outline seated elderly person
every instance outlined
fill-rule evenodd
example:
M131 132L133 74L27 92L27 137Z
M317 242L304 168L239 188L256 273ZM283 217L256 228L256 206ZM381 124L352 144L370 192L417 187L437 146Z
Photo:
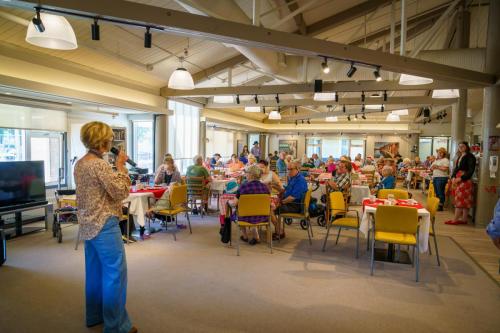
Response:
M156 185L163 184L170 185L170 183L180 183L182 182L180 173L174 164L174 160L170 157L166 157L163 164L158 168L156 172L155 183Z
M201 155L196 155L193 159L194 165L188 167L186 174L187 178L192 177L201 177L203 178L203 182L206 186L206 190L205 197L203 201L205 201L205 209L207 212L208 208L208 204L207 202L208 196L208 190L209 186L208 183L212 181L212 179L207 170L203 165L203 159ZM188 189L190 185L188 181ZM192 212L197 214L197 211Z
M211 159L210 160L210 165L212 168L216 167L220 167L224 165L223 164L221 159L221 155L219 153L215 153Z
M255 156L251 154L249 154L248 157L248 162L245 167L245 171L247 171L250 166L257 165L257 160Z
M239 160L236 154L232 154L231 156L231 160L227 163L227 167L228 166L230 171L233 172L238 171L244 168L244 164Z
M304 196L308 189L307 183L304 177L300 172L300 162L290 162L287 167L288 175L288 184L282 192L282 198L280 202L280 206L278 208L278 214L285 213L301 213L303 208L302 203ZM273 236L273 239L285 238L284 232L280 233L281 227L278 222L276 226L276 232Z
M252 194L270 194L269 188L263 183L260 180L262 174L262 170L258 166L254 165L249 167L248 167L246 172L247 176L247 181L241 185L236 195L235 204L237 204L237 200L241 195ZM254 245L260 242L259 234L256 227L252 227L253 238L249 241L247 230L247 228L242 228L242 232L243 234L240 238L242 241L247 242L251 245ZM243 217L238 217L238 221L250 223L259 223L264 222L269 220L269 216L247 216Z
M392 167L388 166L384 166L382 170L382 178L380 182L376 185L374 189L372 189L372 194L377 194L380 189L394 189L396 184L396 179L393 175L393 171Z
M334 160L332 156L330 156L327 160L325 167L327 173L331 173L332 175L334 174L336 169L336 165Z
M373 166L373 161L370 159L366 159L365 162L364 166L361 168L361 172L367 172L365 173L371 172L375 172L376 170L376 168L374 164Z
M350 174L352 170L352 166L350 162L345 160L339 162L337 169L336 174L332 179L328 181L328 185L335 191L347 192L349 189L351 184L350 179Z
M283 186L280 179L276 173L271 170L270 170L268 161L264 160L260 160L258 164L258 167L262 170L261 181L263 183L268 186L270 190L274 189L279 192L283 190Z

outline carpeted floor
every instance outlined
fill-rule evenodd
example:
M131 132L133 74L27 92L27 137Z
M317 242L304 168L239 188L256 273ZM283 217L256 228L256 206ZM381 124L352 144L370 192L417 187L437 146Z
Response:
M375 276L370 277L368 256L365 251L366 241L362 238L360 259L354 259L355 240L354 233L346 232L336 247L333 236L324 254L321 250L325 230L315 225L313 246L309 246L306 233L295 224L287 229L287 238L276 246L274 254L270 254L264 243L255 246L243 245L241 256L237 258L235 249L223 246L218 239L218 223L215 217L193 217L193 235L186 230L179 232L177 243L169 233L157 233L149 240L126 246L129 274L128 309L133 322L141 332L356 332L499 332L500 288L448 237L439 237L442 266L438 268L434 256L422 255L421 282L414 282L414 269L409 265L376 263ZM9 258L7 264L0 268L0 332L99 332L102 328L87 329L84 324L84 266L83 245L76 252L73 248L77 227L65 227L63 231L66 239L59 245L48 231L8 241Z

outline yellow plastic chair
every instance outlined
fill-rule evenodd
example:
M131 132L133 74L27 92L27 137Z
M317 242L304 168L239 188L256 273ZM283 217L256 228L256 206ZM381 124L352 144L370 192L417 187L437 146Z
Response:
M237 213L237 218L255 216L268 216L267 221L256 223L251 223L237 220L236 222L238 226L237 245L237 255L240 256L240 232L242 227L266 227L267 234L271 255L273 252L272 244L271 221L271 211L270 209L271 199L269 194L246 194L240 196L238 200Z
M374 255L375 241L377 241L394 244L414 246L414 261L416 268L416 280L418 283L419 277L419 250L418 246L419 224L417 209L409 207L393 206L387 206L381 205L376 208L375 219L373 226L371 244L371 268L370 266L371 275L373 275L374 265Z
M281 218L286 218L304 220L306 221L309 241L310 245L312 245L312 241L313 233L309 215L309 206L311 198L312 193L312 189L310 189L305 193L303 202L301 203L302 207L302 213L280 213L279 217L281 222ZM285 224L286 223L283 223L283 229Z
M429 232L429 236L432 236L434 240L434 244L436 252L436 255L438 266L440 266L440 259L439 254L436 234L435 227L435 217L437 210L439 206L439 198L435 197L429 197L427 200L427 207L426 207L430 214L431 226L430 224ZM431 252L430 239L429 242L429 254L433 254Z
M328 225L327 233L324 242L322 250L324 252L326 248L327 241L331 227L338 227L339 229L335 244L339 243L338 242L339 238L342 228L347 229L354 229L357 231L356 242L356 258L360 257L359 256L359 216L358 211L354 210L348 210L345 204L344 198L342 193L337 191L329 193L329 199L327 202L327 209L329 210L330 218L330 222ZM355 213L356 217L350 217L346 215L350 212ZM339 218L336 216L342 216Z
M434 197L436 197L435 192L434 186L432 182L432 180L429 184L428 193L427 197L429 198Z
M393 195L395 199L409 199L409 195L407 191L398 189L382 189L378 191L377 197L380 199L387 199L389 194L391 194Z
M170 192L171 190L170 197L170 203L172 208L168 209L160 210L155 212L156 214L166 216L170 216L171 218L175 218L176 225L177 227L177 215L180 213L185 213L187 219L190 232L192 235L192 230L189 216L188 212L189 212L187 192L187 185L180 185L178 186L172 186ZM174 240L176 240L176 230L173 233Z

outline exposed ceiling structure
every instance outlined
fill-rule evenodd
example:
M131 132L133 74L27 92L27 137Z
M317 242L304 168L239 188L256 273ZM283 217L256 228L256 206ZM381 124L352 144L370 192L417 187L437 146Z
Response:
M409 125L418 119L423 106L441 110L456 102L456 99L437 100L430 97L431 89L469 88L468 104L474 113L482 109L482 87L495 83L496 77L483 72L488 3L484 1L465 1L470 17L469 49L454 49L460 0L407 0L405 10L407 23L405 47L400 57L401 2L386 0L359 1L299 0L225 0L213 2L194 0L73 1L52 0L42 1L41 7L62 9L69 12L150 24L161 29L153 29L152 48L144 48L144 28L101 21L101 41L91 40L89 18L66 15L75 32L79 47L71 51L53 50L34 46L25 42L26 28L34 13L33 8L39 1L13 1L0 1L0 56L60 70L141 93L144 98L162 97L191 100L213 110L264 124L277 122L267 119L270 110L281 109L283 124L306 120L322 124L328 115L338 116L339 123L348 123L347 116L366 113L366 118L358 122L384 123L388 111L409 108L408 116L402 116L401 121ZM197 89L187 91L167 89L168 78L179 65L182 57L185 69L193 74ZM402 86L398 84L399 72L434 78L434 83L418 86ZM323 91L337 92L338 100L323 102L313 101L314 80L323 80ZM240 103L222 104L212 102L215 95L240 95ZM266 113L247 113L243 106L264 106ZM383 111L363 109L363 105L384 105ZM346 77L352 60L358 69L352 77ZM331 73L325 74L320 70L326 56ZM373 73L379 67L383 82L376 82ZM155 101L143 111L153 111L161 102ZM124 104L128 109L133 104L128 101ZM392 37L394 55L390 53ZM275 102L277 93L281 103ZM391 35L391 23L395 29ZM364 103L360 95L366 95Z

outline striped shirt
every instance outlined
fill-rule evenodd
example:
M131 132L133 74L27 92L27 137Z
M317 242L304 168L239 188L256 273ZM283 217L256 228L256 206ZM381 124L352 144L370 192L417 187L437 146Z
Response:
M337 185L338 186L338 190L343 192L348 190L348 189L350 185L350 177L348 172L341 174L336 174L338 175L334 177L333 180Z
M237 193L237 199L240 195L251 194L270 194L269 190L267 186L261 182L257 180L253 180L242 184L239 189ZM269 220L269 216L246 216L244 217L238 217L238 221L246 222L251 223L257 223L264 222Z

